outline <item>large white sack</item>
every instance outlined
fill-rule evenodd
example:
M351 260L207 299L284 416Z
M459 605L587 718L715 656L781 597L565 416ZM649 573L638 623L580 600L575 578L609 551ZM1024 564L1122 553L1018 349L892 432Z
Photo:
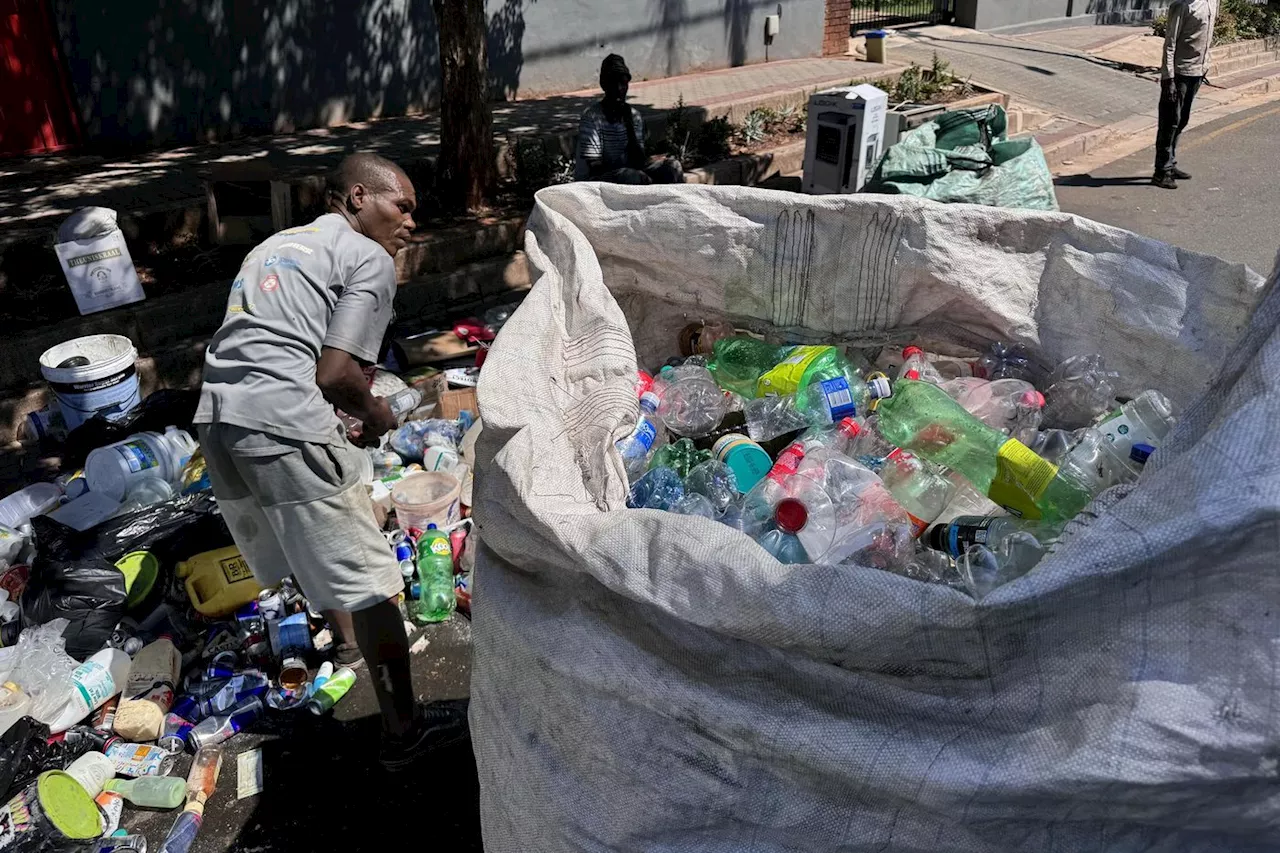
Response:
M481 778L484 842L489 853L536 851L1203 851L1276 849L1280 822L1280 453L1272 431L1280 421L1280 300L1248 269L1064 214L1018 212L881 197L811 197L732 188L632 188L580 184L540 192L525 246L541 277L491 349L478 391L486 425L478 449L475 510L483 541L474 595L473 741ZM613 447L635 417L633 333L646 365L673 353L681 324L725 313L759 328L803 328L825 340L1024 340L1048 362L1096 350L1127 377L1126 392L1157 386L1188 410L1137 486L1111 490L1096 501L1053 556L978 604L959 591L867 568L780 565L748 539L706 519L625 509L626 476Z

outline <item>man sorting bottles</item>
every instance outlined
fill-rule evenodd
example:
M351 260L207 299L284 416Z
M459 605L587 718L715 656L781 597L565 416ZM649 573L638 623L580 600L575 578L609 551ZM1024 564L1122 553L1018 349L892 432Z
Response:
M397 563L375 521L361 476L357 449L348 440L334 406L362 421L362 439L378 438L398 425L385 399L372 396L362 367L377 361L398 285L393 258L405 246L414 226L415 190L402 168L382 157L358 153L345 158L327 184L327 212L308 225L282 230L250 251L232 285L224 319L207 350L203 387L195 420L216 499L239 549L260 583L273 587L292 574L311 603L335 621L347 612L379 702L384 732L379 761L390 770L403 769L424 752L467 737L464 709L453 704L418 705L412 682L407 638L396 599L404 584Z

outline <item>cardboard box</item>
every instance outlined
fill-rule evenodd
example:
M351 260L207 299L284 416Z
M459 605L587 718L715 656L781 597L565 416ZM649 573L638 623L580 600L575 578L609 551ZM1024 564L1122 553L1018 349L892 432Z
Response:
M882 154L888 95L869 83L856 86L836 88L816 93L810 97L808 108L808 129L804 167L803 190L810 194L851 193L859 191L873 172Z
M440 397L438 409L438 417L449 420L457 419L461 410L469 410L473 416L479 417L477 396L475 387L445 391Z

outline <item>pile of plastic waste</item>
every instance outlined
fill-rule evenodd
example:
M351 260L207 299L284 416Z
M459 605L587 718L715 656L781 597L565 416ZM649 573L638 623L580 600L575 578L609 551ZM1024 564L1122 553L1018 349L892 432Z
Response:
M108 423L96 417L64 438L63 455L73 466L53 482L32 484L0 502L0 850L146 850L146 840L121 827L133 807L180 810L162 850L175 853L191 848L215 783L230 740L245 730L272 730L288 715L325 715L353 688L358 673L332 661L340 636L291 580L267 589L257 582L222 521L190 422L194 399L160 391L127 416ZM470 455L480 428L473 410L461 410L456 418L435 418L421 390L392 377L387 389L385 373L370 377L374 392L388 398L404 425L361 454L373 512L385 520L387 547L399 560L405 583L401 599L404 616L420 624L448 621L456 609L469 610ZM155 427L161 417L181 424Z
M830 346L778 345L718 324L686 328L680 346L692 355L674 358L653 374L641 371L637 381L640 415L632 434L616 443L631 483L627 506L701 517L739 529L784 564L861 564L962 588L978 598L1028 572L1055 546L1069 522L1104 489L1134 481L1175 422L1171 404L1158 390L1147 390L1130 400L1116 397L1116 377L1098 354L1077 355L1048 372L1037 368L1020 345L997 343L973 360L930 355L918 346L862 352Z

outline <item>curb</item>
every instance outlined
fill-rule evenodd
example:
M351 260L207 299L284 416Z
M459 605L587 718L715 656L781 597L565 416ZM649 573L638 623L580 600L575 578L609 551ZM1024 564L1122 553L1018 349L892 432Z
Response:
M1153 135L1159 122L1153 117L1144 115L1131 118L1111 125L1082 132L1045 148L1044 153L1051 171L1071 164L1074 159L1147 135ZM1188 129L1222 118L1258 105L1259 101L1241 104L1245 98L1275 95L1280 97L1280 73L1221 91L1231 97L1228 101L1197 111Z

